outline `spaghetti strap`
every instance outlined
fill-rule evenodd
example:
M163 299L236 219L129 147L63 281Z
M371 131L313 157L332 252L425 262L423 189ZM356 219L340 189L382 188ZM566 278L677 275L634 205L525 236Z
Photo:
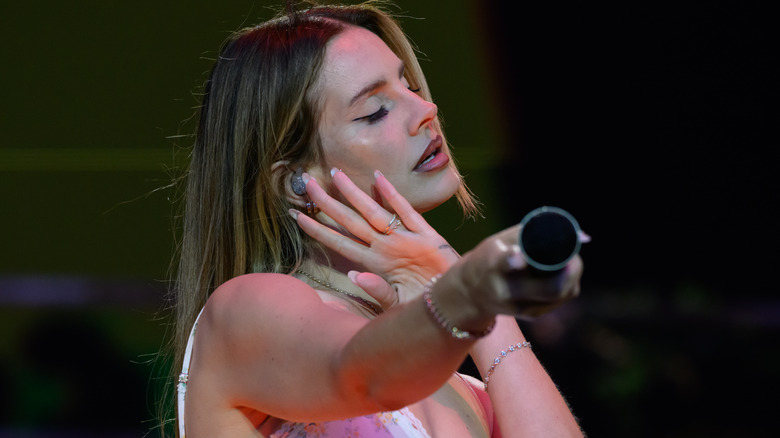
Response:
M179 438L185 438L185 425L184 421L186 388L188 383L189 369L194 341L195 333L199 319L202 314L205 307L199 313L193 325L185 351L182 366L182 370L178 378L177 397L178 419Z

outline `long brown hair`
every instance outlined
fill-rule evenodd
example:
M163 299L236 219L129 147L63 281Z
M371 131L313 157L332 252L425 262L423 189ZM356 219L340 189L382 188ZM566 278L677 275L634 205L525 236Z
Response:
M362 27L378 35L405 64L406 77L412 87L419 88L422 97L431 101L431 95L412 46L394 18L375 1L352 6L314 5L304 10L296 10L288 3L287 11L260 25L238 31L224 43L206 83L186 183L178 268L174 290L176 324L173 342L175 350L173 365L174 373L180 365L192 325L198 313L216 287L234 277L253 272L290 273L300 264L315 243L303 233L287 212L293 205L285 198L285 187L294 169L300 166L319 165L327 169L318 136L319 111L317 81L328 42L348 25ZM475 201L462 183L456 197L466 213L476 212ZM291 163L282 172L270 170L277 162Z

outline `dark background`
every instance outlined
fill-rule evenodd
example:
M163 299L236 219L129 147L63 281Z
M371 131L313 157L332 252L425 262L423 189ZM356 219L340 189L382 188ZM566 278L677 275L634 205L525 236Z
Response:
M690 437L773 436L778 432L773 417L779 359L780 304L776 292L778 186L772 152L778 145L776 24L767 2L517 2L487 0L438 2L397 1L404 18L402 24L423 52L422 61L461 169L486 207L483 221L462 221L451 204L430 213L429 220L462 252L488 235L516 222L538 205L557 205L573 213L593 239L582 251L586 266L581 298L525 327L537 353L592 437ZM164 295L173 245L172 204L178 193L166 186L180 170L189 132L197 91L221 42L233 30L271 16L267 2L93 2L6 4L0 5L0 84L0 200L0 424L0 436L154 436L154 401L167 365L154 360L165 331Z
M777 37L767 2L523 2L510 14L510 2L491 1L484 17L503 98L504 127L518 134L506 144L516 154L501 167L504 199L515 199L524 207L553 201L574 211L594 240L583 251L586 267L584 294L574 310L577 319L545 362L592 436L772 436L780 430L772 419L778 367L778 326L780 319L776 285L778 232L774 226L779 197L773 150L778 147Z

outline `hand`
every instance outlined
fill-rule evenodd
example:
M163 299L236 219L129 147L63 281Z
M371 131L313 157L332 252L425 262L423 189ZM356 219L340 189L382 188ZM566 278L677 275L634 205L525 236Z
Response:
M395 289L381 277L370 272L349 271L347 275L350 280L376 300L380 304L382 308L386 310L400 303L398 294ZM406 297L410 299L414 297Z
M354 209L348 207L327 194L315 179L308 179L306 189L309 196L319 207L326 216L318 221L301 214L297 216L298 223L307 234L327 247L384 279L397 294L396 302L406 302L420 295L425 284L434 276L445 271L458 260L458 255L447 243L402 196L380 172L375 172L375 187L401 221L401 226L391 222L394 215L361 190L341 170L333 169L332 174L334 185ZM393 298L387 289L371 276L364 277L365 273L352 274L353 281L371 294L380 294L379 301L393 302Z
M539 316L559 306L580 294L580 281L583 271L582 259L577 255L559 272L552 275L540 276L525 262L517 242L520 226L516 225L487 238L471 251L465 254L459 263L452 268L445 278L452 276L447 282L453 287L461 287L461 293L469 296L472 301L485 312L492 313L510 314L516 317L528 319Z

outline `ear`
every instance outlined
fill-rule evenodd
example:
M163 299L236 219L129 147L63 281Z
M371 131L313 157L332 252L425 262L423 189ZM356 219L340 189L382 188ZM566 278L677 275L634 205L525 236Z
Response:
M306 204L305 195L297 195L293 189L293 178L296 170L290 168L290 162L286 160L274 162L271 168L272 179L274 187L281 187L283 191L283 195L288 202L293 205L302 208L304 208Z
M283 195L288 202L295 206L305 209L310 200L305 193L301 194L296 193L293 183L293 179L296 178L296 171L300 171L298 175L304 172L308 173L313 178L317 178L318 182L322 181L322 171L317 168L303 168L288 161L284 160L276 161L271 167L272 179L274 187L283 187ZM301 187L296 187L300 193Z

